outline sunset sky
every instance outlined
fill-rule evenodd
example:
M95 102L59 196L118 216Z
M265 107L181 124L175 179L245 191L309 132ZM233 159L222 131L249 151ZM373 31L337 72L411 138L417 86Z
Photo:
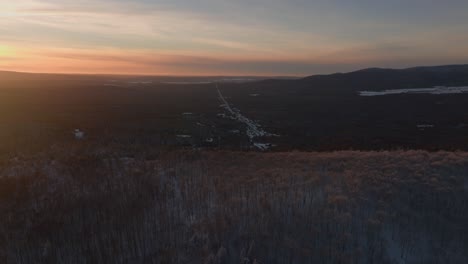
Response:
M0 0L0 70L36 72L107 73L175 75L306 75L353 70L368 67L401 67L425 65L468 63L468 0L353 0L196 0L80 0Z

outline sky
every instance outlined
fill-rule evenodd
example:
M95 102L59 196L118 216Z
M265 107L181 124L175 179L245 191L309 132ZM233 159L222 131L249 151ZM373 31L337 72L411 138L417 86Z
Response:
M214 75L299 76L348 71L371 67L401 68L414 66L468 63L468 0L462 0L224 0L5 0L0 0L0 70L35 72L172 75Z

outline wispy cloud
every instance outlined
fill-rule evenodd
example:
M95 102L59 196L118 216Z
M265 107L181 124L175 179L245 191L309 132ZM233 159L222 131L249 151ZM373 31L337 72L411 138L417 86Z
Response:
M271 0L238 1L216 0L185 1L179 0L137 0L132 2L121 0L25 0L9 1L3 0L0 16L0 45L15 47L16 62L0 62L1 69L33 69L41 58L48 63L36 70L61 71L106 71L183 74L220 73L245 73L249 71L266 74L309 74L343 70L368 66L404 66L422 63L436 63L456 62L467 59L468 36L468 18L464 15L468 9L467 1L450 0L451 4L431 3L423 5L422 0L416 0L405 4L399 0L395 4L366 0L355 2L336 0L319 0L315 1L293 0L289 1ZM88 62L95 66L81 68ZM393 11L392 15L386 14L389 9Z

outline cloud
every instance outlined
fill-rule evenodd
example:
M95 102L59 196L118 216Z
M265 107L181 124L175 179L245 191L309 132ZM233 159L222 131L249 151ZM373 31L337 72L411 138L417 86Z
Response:
M310 61L294 59L278 59L267 57L259 57L219 56L168 54L151 52L122 52L118 50L107 51L62 49L63 50L52 49L37 51L30 51L26 49L18 52L23 55L18 56L19 60L14 62L8 62L7 66L14 70L20 67L24 68L28 71L37 71L36 67L43 72L95 73L149 74L178 75L300 75L306 75L333 68L338 66L319 62L315 63ZM5 62L0 62L0 68L6 67Z
M240 0L236 1L216 0L185 1L179 0L137 0L132 2L121 0L83 0L79 1L63 0L19 0L4 3L0 12L0 44L17 47L19 51L16 55L19 59L13 64L4 62L2 68L31 69L54 71L105 71L182 74L223 73L287 74L302 75L340 71L372 66L402 66L432 62L436 64L467 59L468 29L463 26L468 19L460 15L468 4L457 0L452 0L453 5L444 7L439 3L418 6L422 0L416 0L405 5L378 1L363 0L352 3L338 0L319 0L315 1L297 0L286 1L274 0ZM40 59L47 62L47 67L38 67ZM384 10L394 10L391 16L386 14Z

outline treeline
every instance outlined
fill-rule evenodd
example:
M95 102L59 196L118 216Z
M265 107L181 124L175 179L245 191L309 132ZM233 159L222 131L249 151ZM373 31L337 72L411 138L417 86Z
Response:
M103 148L74 146L53 147L43 153L27 157L11 157L0 162L0 262L5 263L283 263L468 263L468 153L409 151L405 152L259 153L175 151L146 154L108 146Z

